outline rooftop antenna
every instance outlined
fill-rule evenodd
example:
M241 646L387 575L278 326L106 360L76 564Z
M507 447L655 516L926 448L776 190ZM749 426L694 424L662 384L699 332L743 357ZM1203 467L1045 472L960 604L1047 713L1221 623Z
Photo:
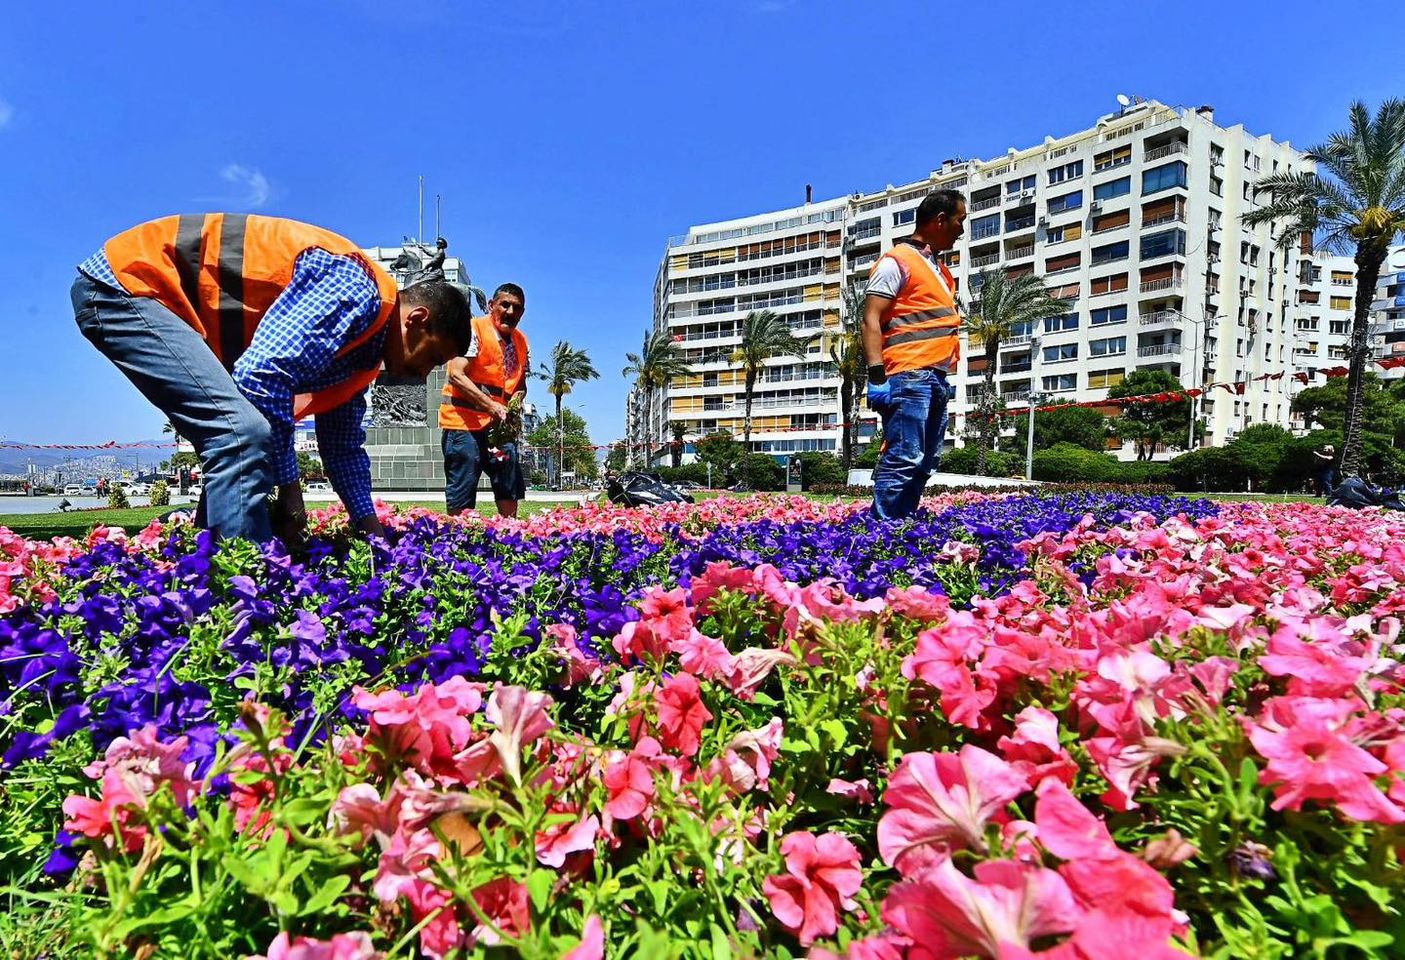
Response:
M436 228L435 233L436 237L442 236L441 220L442 218L442 195L436 195L436 212L435 216Z

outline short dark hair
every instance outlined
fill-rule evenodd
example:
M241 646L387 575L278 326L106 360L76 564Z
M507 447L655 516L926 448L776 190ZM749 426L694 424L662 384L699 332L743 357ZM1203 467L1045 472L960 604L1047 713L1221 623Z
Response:
M915 226L920 228L936 218L939 214L945 214L949 217L954 216L959 206L965 203L964 197L957 191L949 189L941 189L928 194L919 205L915 214Z
M525 304L525 294L522 288L517 284L508 282L499 285L494 291L493 298L495 299L501 294L506 294L517 297Z
M404 288L401 292L401 301L411 306L424 306L430 309L429 330L431 334L448 339L453 344L456 353L461 355L468 350L471 340L472 309L469 301L463 292L451 283L442 281L423 281Z

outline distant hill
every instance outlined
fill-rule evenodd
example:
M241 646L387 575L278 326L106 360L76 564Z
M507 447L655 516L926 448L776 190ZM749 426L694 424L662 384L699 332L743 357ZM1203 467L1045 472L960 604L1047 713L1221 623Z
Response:
M0 475L27 475L29 463L33 463L39 472L46 473L57 470L72 474L76 478L109 475L120 469L133 469L135 455L139 454L143 471L174 454L175 447L154 447L139 449L99 450L23 449L0 446ZM171 442L170 436L137 442L158 444Z

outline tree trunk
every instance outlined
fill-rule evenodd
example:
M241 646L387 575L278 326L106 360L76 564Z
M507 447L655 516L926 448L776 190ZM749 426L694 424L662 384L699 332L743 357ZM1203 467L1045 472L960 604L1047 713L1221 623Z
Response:
M986 342L986 366L980 406L982 417L979 428L980 441L978 447L976 471L978 475L987 475L987 458L993 447L998 428L995 413L997 407L994 384L995 364L999 346L999 337L993 337Z
M555 400L556 417L558 422L558 452L556 485L558 489L562 489L562 476L564 465L564 426L562 410L562 395L556 395Z
M842 377L840 392L841 418L841 461L846 474L851 469L853 453L853 432L856 426L852 423L854 416L854 384L847 374Z
M1344 435L1340 473L1342 479L1353 476L1359 476L1362 450L1361 430L1364 404L1364 374L1369 351L1368 341L1370 308L1387 250L1385 245L1363 242L1358 245L1356 256L1356 293L1352 331L1344 429Z
M753 393L756 373L748 368L746 375L744 387L745 391L744 416L744 453L750 454L750 437L752 429L752 409Z

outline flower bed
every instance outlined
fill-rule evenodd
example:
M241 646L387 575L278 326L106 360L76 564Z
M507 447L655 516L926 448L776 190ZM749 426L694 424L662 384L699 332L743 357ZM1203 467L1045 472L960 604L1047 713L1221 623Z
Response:
M511 521L452 521L422 513L396 518L389 544L347 544L332 514L306 563L240 543L220 547L187 527L43 546L0 536L0 677L7 691L0 852L12 899L1 942L58 956L349 958L476 955L502 948L530 957L840 955L868 958L1182 956L1396 956L1405 951L1401 850L1405 837L1405 763L1398 613L1405 601L1405 522L1386 515L1290 505L1232 505L1105 492L1046 496L944 495L907 523L880 524L858 506L766 497L650 512L597 508Z

